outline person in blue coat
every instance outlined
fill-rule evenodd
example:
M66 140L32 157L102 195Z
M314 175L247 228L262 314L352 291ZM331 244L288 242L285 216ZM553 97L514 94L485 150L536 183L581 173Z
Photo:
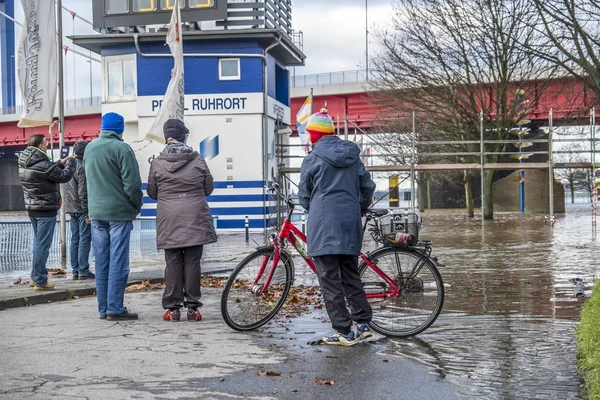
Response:
M326 308L333 327L337 333L323 339L324 344L350 346L372 335L369 325L372 317L372 310L365 293L358 271L358 258L363 240L361 213L370 206L376 186L360 158L360 149L356 144L335 136L334 124L326 109L322 109L320 113L313 114L309 119L306 127L313 150L302 162L299 190L299 202L308 213L307 232L307 254L314 258ZM356 332L352 330L353 320L359 325ZM346 298L351 306L351 314L346 307Z

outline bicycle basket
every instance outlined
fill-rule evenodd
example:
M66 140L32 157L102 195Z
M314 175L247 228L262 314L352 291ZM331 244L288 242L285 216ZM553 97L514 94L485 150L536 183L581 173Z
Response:
M380 233L378 241L384 244L395 243L395 235L399 232L407 233L414 236L416 241L418 240L422 219L418 214L412 213L399 213L397 214L389 214L380 218L378 221L378 226Z

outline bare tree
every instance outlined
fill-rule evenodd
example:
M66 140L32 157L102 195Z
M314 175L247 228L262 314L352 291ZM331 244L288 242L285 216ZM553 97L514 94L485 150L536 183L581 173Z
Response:
M585 174L582 169L574 168L557 169L557 177L568 183L571 194L571 203L575 203L575 190L580 188L582 179L582 172L584 176ZM576 163L584 161L583 155L584 149L579 143L569 143L561 150L565 152L557 155L555 161L558 163Z
M371 84L378 94L378 102L388 106L387 120L415 111L419 122L419 140L450 140L455 141L480 140L480 112L484 113L485 140L507 140L510 131L527 110L523 106L528 100L527 107L534 107L544 87L522 84L548 76L551 71L542 63L535 60L517 44L528 41L535 33L530 20L536 17L536 9L529 0L400 0L395 8L391 28L378 32L377 38L382 50L373 60L374 72ZM437 148L433 146L419 147L419 152L438 152L447 154L428 160L437 163L450 163L479 162L478 144L458 144ZM493 218L492 184L495 171L485 171L485 219ZM486 151L493 153L486 156L486 162L497 162L507 147L504 143L486 145ZM524 101L516 101L516 93L520 89ZM464 184L469 186L468 172L464 171ZM407 132L407 130L393 130L386 128L390 132ZM461 154L449 155L453 151ZM387 125L393 127L393 121Z
M583 80L595 94L595 101L597 105L600 98L600 59L598 51L600 47L600 0L532 0L539 15L534 20L538 22L536 29L540 34L522 42L534 56L557 65L572 75Z

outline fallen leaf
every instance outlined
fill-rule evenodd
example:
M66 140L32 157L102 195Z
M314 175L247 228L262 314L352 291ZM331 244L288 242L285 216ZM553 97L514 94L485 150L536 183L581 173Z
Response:
M393 363L393 360L385 359L381 360L385 363Z
M326 358L338 359L337 358L339 357L335 356L327 355Z
M224 382L225 378L221 378L220 381L220 382Z
M81 297L77 296L72 296L72 299L78 299Z
M160 283L152 284L149 280L145 280L141 282L141 283L128 286L125 290L128 293L139 291L147 291L151 290L164 289L165 285L164 283Z
M334 385L334 381L332 380L317 379L315 382L315 384L320 385Z
M279 376L282 374L274 371L270 371L262 370L258 372L259 377L260 376Z
M14 285L18 285L21 284L22 280L20 277L18 280L14 281Z

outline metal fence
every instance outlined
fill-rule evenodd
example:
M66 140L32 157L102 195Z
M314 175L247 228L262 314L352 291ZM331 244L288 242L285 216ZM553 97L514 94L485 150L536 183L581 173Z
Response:
M366 70L362 69L361 70L343 71L327 73L303 75L293 75L290 84L291 87L304 87L324 85L329 85L365 82L367 79Z
M70 109L86 107L96 107L101 106L102 100L101 96L96 96L92 97L88 97L73 99L65 99L65 109ZM23 113L23 108L20 104L16 106L8 107L0 107L0 115L19 115Z
M32 258L33 230L30 222L0 222L0 275L21 271L28 271L31 267ZM152 219L141 219L133 222L133 229L131 233L130 254L131 259L139 259L150 254L158 254L159 252L156 248L156 221ZM59 231L60 225L57 221L47 267L52 268L60 266L60 235ZM69 261L70 232L67 232L67 266ZM93 262L93 250L90 254L90 263Z

